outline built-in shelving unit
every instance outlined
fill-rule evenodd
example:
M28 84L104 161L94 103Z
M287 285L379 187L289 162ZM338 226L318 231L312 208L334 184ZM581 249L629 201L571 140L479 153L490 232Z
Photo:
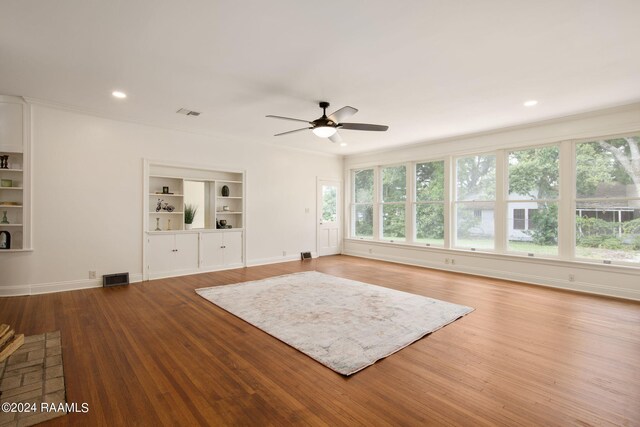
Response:
M184 219L184 205L189 202L189 195L185 196L184 189L187 182L195 182L202 183L204 206L199 206L200 215L205 215L206 221L202 229L232 229L243 228L244 218L243 173L239 172L203 171L200 178L190 177L177 177L173 175L155 174L148 174L148 208L147 231L168 231L185 230ZM226 185L229 191L228 196L223 196L223 189ZM166 207L174 207L173 211L168 211ZM179 174L181 168L174 172ZM230 176L232 179L222 179Z
M245 219L244 172L220 170L178 165L151 161L145 161L145 215L144 219L145 235L145 261L146 269L145 278L150 279L239 267L244 265L245 253L245 238L244 225ZM190 227L184 223L186 209L189 205L198 207L196 219Z
M27 104L19 98L6 96L0 96L0 253L25 251L31 249L30 218L30 160L29 117Z

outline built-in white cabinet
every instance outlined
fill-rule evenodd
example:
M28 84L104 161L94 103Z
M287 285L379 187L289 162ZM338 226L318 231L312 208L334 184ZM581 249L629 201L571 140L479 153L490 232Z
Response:
M29 113L28 106L22 99L8 96L0 96L0 253L31 250L30 177L30 164Z
M165 274L173 276L177 275L186 274L198 269L198 234L177 234L170 233L166 234L152 234L148 236L149 251L148 264L149 274L159 277Z
M208 270L213 269L237 267L243 265L242 242L242 231L226 231L214 233L202 233L200 245L201 250L200 265L202 269Z
M149 161L145 161L144 203L145 243L144 248L145 278L153 279L245 266L245 198L244 191L245 173L240 171L219 170ZM187 207L197 207L197 212L192 224L184 224Z
M243 230L203 230L199 231L154 232L147 235L147 275L149 279L169 277L240 267L244 266L243 239Z

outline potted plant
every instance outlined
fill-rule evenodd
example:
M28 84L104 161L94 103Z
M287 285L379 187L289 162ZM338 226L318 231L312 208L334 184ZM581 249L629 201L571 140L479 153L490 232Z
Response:
M192 228L192 224L197 212L198 208L198 206L191 204L185 204L184 211L184 215L185 229L189 230Z

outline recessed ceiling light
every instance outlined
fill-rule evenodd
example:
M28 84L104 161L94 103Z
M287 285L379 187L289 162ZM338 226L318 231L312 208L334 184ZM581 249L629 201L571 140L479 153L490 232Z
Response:
M127 96L124 92L120 91L113 91L112 94L115 98L123 99L127 97Z
M339 144L341 145L339 146L343 147L347 146L347 143L343 142Z
M536 100L529 100L525 102L524 103L523 105L527 107L531 107L537 105L538 103L538 101Z

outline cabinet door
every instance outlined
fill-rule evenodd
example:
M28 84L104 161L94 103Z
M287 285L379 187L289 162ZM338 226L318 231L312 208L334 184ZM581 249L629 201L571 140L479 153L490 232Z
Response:
M243 261L242 240L242 232L224 232L224 262L226 266L233 265L241 265Z
M198 267L198 260L199 256L198 243L198 234L192 233L186 234L175 234L175 250L174 269L180 271L195 271Z
M158 277L161 273L165 273L175 269L175 234L155 234L153 235L148 235L148 257L147 261L149 268L149 274L151 278Z
M223 233L219 232L214 232L212 233L201 233L201 237L200 248L201 248L200 265L200 269L212 269L224 267Z

